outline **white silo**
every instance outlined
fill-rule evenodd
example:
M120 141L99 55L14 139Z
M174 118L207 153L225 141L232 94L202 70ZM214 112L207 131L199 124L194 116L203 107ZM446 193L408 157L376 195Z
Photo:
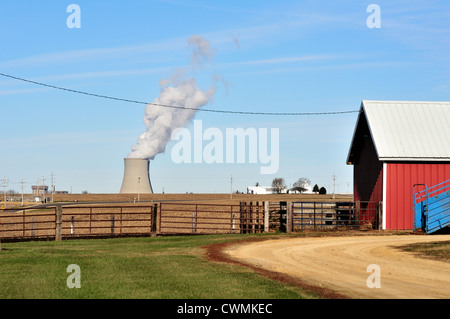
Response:
M124 175L120 193L148 194L153 194L152 187L150 182L149 173L149 160L145 158L124 158Z

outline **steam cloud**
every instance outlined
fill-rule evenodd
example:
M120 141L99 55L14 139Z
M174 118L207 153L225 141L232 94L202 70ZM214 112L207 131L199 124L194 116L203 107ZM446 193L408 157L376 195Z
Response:
M131 153L126 157L131 158L147 158L152 160L157 155L164 152L167 144L171 137L172 132L177 128L186 126L192 119L200 108L209 102L213 98L216 91L215 84L220 78L217 76L213 76L213 81L210 88L205 91L199 88L195 78L187 78L186 75L189 69L181 69L168 79L164 79L160 80L160 96L152 102L158 104L182 107L178 108L165 107L151 104L147 104L143 121L146 127L146 131L139 136L137 143L131 147ZM215 53L209 42L200 35L194 35L188 39L188 43L192 49L191 66L192 71L202 67L204 63L208 62L213 58ZM195 110L187 110L182 108L191 108Z

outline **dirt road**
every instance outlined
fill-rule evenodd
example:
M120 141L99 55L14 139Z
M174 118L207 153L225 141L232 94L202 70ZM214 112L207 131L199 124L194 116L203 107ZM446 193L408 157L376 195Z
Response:
M409 244L450 240L450 235L429 236L417 235L389 236L322 237L318 238L303 238L272 240L231 246L224 251L232 258L245 263L272 271L280 272L296 277L309 284L333 290L348 297L372 299L377 298L391 299L400 298L450 298L450 263L423 258L413 253L403 251L397 247Z

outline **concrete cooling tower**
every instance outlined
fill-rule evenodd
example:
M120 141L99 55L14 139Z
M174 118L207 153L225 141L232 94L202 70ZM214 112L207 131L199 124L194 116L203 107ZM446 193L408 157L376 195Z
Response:
M150 181L149 174L149 160L141 158L124 158L124 175L120 193L149 194L153 193Z

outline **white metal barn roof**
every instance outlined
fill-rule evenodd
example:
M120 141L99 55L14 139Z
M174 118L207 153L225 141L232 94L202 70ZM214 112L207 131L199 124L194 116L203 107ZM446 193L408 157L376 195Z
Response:
M361 104L361 112L358 118L358 124L361 116L365 114L373 142L378 155L379 160L384 161L396 160L419 161L446 161L450 159L450 102L430 102L408 101L371 101L363 100ZM350 155L352 151L357 125L356 126L347 162L349 162Z

